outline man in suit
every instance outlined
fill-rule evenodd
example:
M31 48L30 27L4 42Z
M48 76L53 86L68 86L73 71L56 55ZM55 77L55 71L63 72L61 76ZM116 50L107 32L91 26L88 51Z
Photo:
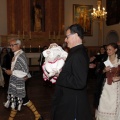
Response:
M82 43L82 41L84 34L83 28L78 24L74 24L67 28L66 32L66 36L65 41L70 49L69 53L61 72L56 82L56 86L55 93L53 99L53 107L52 120L92 120L92 116L90 111L90 107L88 101L86 89L86 84L89 65L89 59L85 48Z

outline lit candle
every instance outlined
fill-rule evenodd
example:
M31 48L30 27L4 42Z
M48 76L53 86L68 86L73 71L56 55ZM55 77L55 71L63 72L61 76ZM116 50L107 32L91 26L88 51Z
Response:
M24 30L23 32L23 40L24 38Z
M40 50L40 44L39 46L39 52Z
M55 30L53 34L53 39L55 39Z
M31 51L31 44L30 46L30 53Z
M31 30L29 34L30 40L31 38Z
M25 49L25 46L23 46L23 49Z
M60 30L58 33L58 39L60 39Z
M63 32L65 27L63 23L62 28L62 30Z
M20 36L20 31L18 31L18 39Z
M51 39L50 30L49 32L49 39Z

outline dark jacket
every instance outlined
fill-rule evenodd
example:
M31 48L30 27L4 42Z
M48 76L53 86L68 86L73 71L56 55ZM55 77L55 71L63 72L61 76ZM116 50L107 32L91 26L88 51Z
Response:
M53 100L53 120L74 120L76 117L76 120L92 120L90 109L87 96L86 88L86 84L88 71L89 59L84 46L83 45L79 45L75 47L71 49L70 48L69 54L66 61L61 73L60 74L56 83L56 87L55 94Z
M102 58L99 64L96 69L97 79L96 87L95 88L94 101L94 106L97 110L99 104L99 100L101 95L105 80L106 76L106 73L103 73L103 70L105 67L104 61L106 61L108 57L108 55L105 55L103 58L103 60Z
M3 58L3 62L1 64L1 58L0 56L0 61L1 67L8 69L12 68L11 67L11 59L12 59L10 55L7 53Z

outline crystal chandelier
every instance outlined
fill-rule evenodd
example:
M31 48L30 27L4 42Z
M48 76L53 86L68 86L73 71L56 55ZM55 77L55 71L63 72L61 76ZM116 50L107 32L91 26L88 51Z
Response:
M98 7L97 11L94 7L93 10L93 12L91 13L93 21L94 20L99 20L97 21L102 20L106 20L106 16L107 12L106 13L104 6L101 11L101 0L98 0L97 3Z

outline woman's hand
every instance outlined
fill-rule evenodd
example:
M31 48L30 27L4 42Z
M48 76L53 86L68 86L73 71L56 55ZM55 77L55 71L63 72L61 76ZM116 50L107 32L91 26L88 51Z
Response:
M111 67L110 66L106 66L108 67L105 67L103 71L104 73L110 71L111 71Z
M8 75L12 75L12 71L10 70L5 70L5 73Z
M89 63L89 68L95 68L96 66L96 64L91 63L90 65Z
M113 82L116 82L120 80L120 75L119 77L117 76L115 77L113 77Z
M25 76L24 79L25 81L28 80L28 76Z
M97 58L94 56L90 58L90 62L91 62Z

